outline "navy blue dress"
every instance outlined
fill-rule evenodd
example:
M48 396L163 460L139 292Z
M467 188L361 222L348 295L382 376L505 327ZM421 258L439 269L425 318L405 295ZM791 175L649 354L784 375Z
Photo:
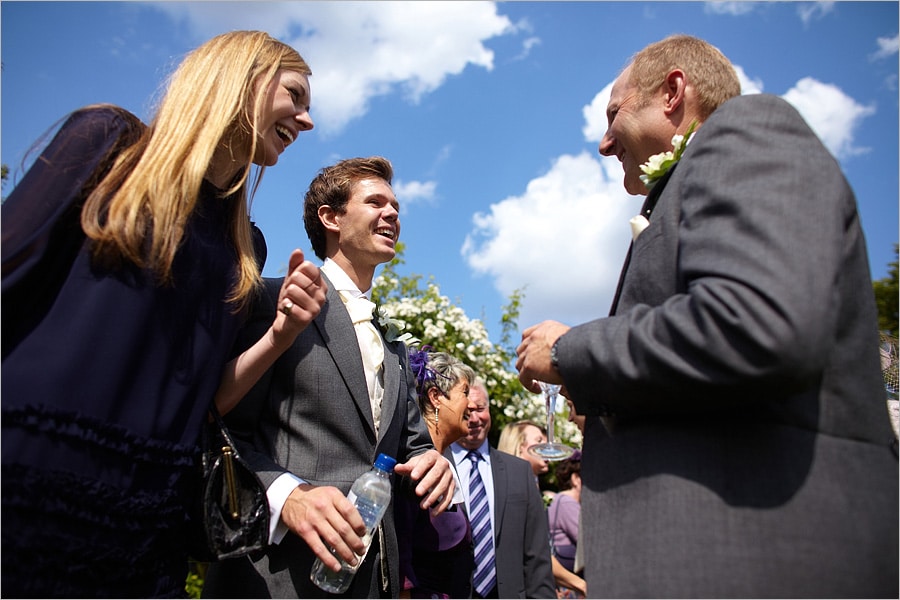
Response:
M93 265L78 222L82 187L88 175L107 158L113 142L134 126L118 112L103 108L77 112L66 123L2 206L3 250L2 485L2 593L8 597L183 597L187 565L187 514L196 484L197 437L242 320L224 300L235 281L237 259L228 224L236 198L225 198L206 182L174 263L174 279L171 285L158 284L151 273L134 267L110 270ZM254 227L258 257L264 261L265 243Z

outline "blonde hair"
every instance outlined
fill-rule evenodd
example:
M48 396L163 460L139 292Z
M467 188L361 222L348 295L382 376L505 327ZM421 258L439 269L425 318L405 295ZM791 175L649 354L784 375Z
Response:
M239 177L223 195L236 195L230 207L231 236L238 258L238 276L227 300L241 308L261 278L253 246L248 204L261 179L265 167L260 167L248 194L248 182L257 145L258 121L266 98L263 92L281 68L311 75L309 67L296 50L261 31L234 31L214 37L187 55L169 80L166 92L151 123L137 142L122 153L109 173L91 193L82 212L82 227L93 242L93 257L116 267L127 261L152 270L162 283L171 283L172 266L216 150L241 151L240 159L245 161ZM243 156L247 144L250 152Z
M543 433L545 429L534 421L526 420L520 420L506 425L501 432L497 447L498 450L517 457L523 458L520 454L520 450L525 440L525 432L527 428L531 426L535 427Z
M719 106L730 98L740 95L741 91L740 82L732 65L720 50L701 39L686 35L673 35L649 45L634 55L629 63L631 68L630 82L638 87L640 100L645 101L663 85L666 75L674 69L681 69L687 75L688 81L696 91L699 103L698 111L704 120Z

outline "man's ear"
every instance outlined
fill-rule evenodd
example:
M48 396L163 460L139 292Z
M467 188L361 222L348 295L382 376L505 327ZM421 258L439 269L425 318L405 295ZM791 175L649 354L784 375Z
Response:
M323 205L318 208L317 214L320 221L322 223L326 230L338 232L339 228L338 215L334 209L329 205Z
M682 107L683 103L685 99L686 77L683 71L679 69L674 69L669 72L664 81L665 99L665 114L669 116Z

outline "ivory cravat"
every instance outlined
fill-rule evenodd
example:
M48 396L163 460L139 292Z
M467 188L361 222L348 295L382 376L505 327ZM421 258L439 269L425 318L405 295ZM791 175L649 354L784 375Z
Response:
M475 590L482 598L496 585L495 552L486 489L478 469L478 461L482 459L481 454L474 450L468 452L467 457L471 463L471 469L469 479L469 498L470 520L472 528L474 545L475 571L473 577L473 583Z
M364 296L355 297L350 293L341 291L340 294L354 325L362 356L370 402L375 426L377 432L380 426L381 406L384 391L381 371L384 359L384 349L381 337L379 333L372 322L375 305Z

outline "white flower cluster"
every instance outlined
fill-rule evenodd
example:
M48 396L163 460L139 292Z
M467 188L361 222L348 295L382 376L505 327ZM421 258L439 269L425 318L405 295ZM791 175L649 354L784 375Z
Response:
M450 352L470 366L483 378L489 390L521 388L518 383L518 377L505 351L491 342L486 328L480 319L470 319L462 308L452 303L449 297L441 295L438 285L432 282L415 297L387 298L380 306L380 311L399 331L412 332L422 338L411 344L427 345ZM544 425L545 411L543 397L523 391L514 397L492 398L492 404L500 409L507 419L502 423L496 423L496 427L512 420L531 419ZM556 435L569 443L580 443L580 434L574 425L566 420L567 410L564 398L559 398ZM397 289L401 282L395 279L387 279L382 275L375 280L375 287L382 289Z
M645 184L649 191L655 183L667 173L670 168L680 160L686 146L692 136L697 125L697 121L693 121L690 125L685 135L674 135L671 140L673 150L657 154L650 156L649 160L640 166L644 174L640 176L641 181Z

